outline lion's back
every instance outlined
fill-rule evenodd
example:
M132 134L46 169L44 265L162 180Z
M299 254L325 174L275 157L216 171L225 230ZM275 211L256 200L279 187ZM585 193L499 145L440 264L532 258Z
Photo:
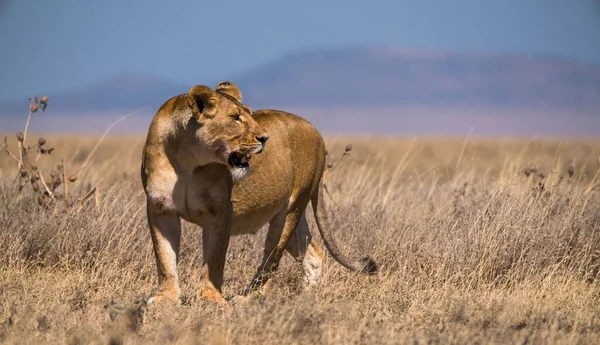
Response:
M306 146L311 144L318 148L324 149L324 142L322 136L313 124L307 120L297 115L285 111L268 109L261 109L252 113L255 120L269 133L276 135L284 135L287 140L289 140L291 146L302 144L303 148L298 147L297 150L306 150Z

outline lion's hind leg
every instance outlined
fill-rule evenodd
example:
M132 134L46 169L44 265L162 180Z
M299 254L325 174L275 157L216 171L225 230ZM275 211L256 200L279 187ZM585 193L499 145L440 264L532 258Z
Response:
M320 247L312 237L310 233L306 218L306 214L303 214L295 231L289 240L285 248L296 260L301 261L303 266L305 283L309 288L319 283L322 275L322 269L323 253Z
M266 239L262 262L255 276L248 287L243 293L244 297L267 283L271 275L277 268L284 250L287 245L290 238L297 227L304 211L304 209L295 208L286 212L283 211L278 214L270 221Z

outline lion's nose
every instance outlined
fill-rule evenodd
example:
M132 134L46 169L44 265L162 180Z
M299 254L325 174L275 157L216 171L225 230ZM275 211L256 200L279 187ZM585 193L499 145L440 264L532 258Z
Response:
M262 135L264 136L256 136L256 140L260 142L263 146L265 145L269 137L266 135Z

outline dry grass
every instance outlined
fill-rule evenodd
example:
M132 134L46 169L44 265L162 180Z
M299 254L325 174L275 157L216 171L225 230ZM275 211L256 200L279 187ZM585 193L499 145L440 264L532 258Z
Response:
M201 259L201 232L189 224L185 224L180 267L184 304L178 307L146 308L143 301L156 291L155 263L145 216L145 203L139 179L139 166L143 137L108 137L91 160L91 165L70 188L77 192L89 183L100 186L101 196L98 208L91 200L85 206L44 210L26 193L18 195L12 182L17 169L8 157L0 156L0 342L25 344L142 343L211 343L222 344L257 343L596 343L600 342L600 196L598 191L600 146L598 141L518 140L514 139L476 140L433 139L327 138L331 153L339 157L348 141L353 143L352 155L328 176L331 198L328 203L336 236L343 251L356 257L369 252L381 265L380 275L371 278L350 273L327 256L323 280L318 291L303 291L300 265L285 256L272 291L248 304L225 309L196 300ZM259 262L265 233L264 228L257 236L233 237L226 266L225 297L237 295L249 282ZM68 169L77 171L96 143L97 138L46 136L60 154L54 158L66 157ZM523 169L538 169L525 176Z

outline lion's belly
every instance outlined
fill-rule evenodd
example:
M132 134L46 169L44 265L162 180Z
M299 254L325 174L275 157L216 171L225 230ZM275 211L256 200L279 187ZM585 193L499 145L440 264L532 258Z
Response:
M232 235L249 234L256 233L261 227L267 223L278 213L287 210L292 189L292 180L290 172L286 170L266 173L256 168L253 172L243 180L234 185L232 192L233 216Z
M232 235L254 234L264 225L269 222L282 207L281 205L273 205L270 207L244 208L236 207L236 203L234 201L233 207L234 211L232 227Z

